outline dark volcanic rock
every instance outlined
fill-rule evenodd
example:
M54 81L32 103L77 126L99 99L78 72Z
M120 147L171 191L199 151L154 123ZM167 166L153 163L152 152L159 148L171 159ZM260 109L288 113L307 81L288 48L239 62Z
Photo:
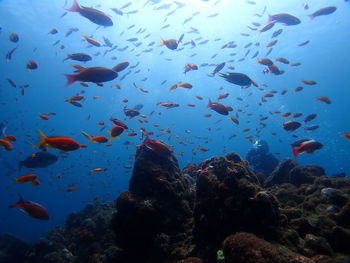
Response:
M279 245L274 245L266 241L255 236L255 235L243 232L239 232L226 238L223 244L223 248L225 259L225 263L289 263L293 262L304 263L312 263L311 260L299 254L295 253L291 251L287 248Z
M164 154L160 154L150 149L143 144L137 150L134 168L132 177L130 181L129 191L124 192L117 198L116 205L117 211L113 218L112 223L118 246L124 249L128 256L123 260L126 262L150 262L154 263L161 262L166 262L183 257L190 251L192 246L191 241L193 219L192 218L193 200L195 192L190 183L180 172L177 160L173 153Z
M333 251L326 239L323 237L319 237L312 234L307 234L305 238L305 247L314 251L316 255L317 254L322 254L331 256L333 255Z
M197 250L205 254L206 262L215 260L214 256L216 252L220 247L223 239L234 232L241 231L249 231L257 233L272 233L274 226L278 225L279 219L279 211L277 199L271 193L262 190L255 175L249 168L246 162L238 154L231 153L223 157L214 157L207 160L200 165L197 176L197 185L195 209L194 213L195 217L195 223L194 236Z
M286 183L289 182L289 173L294 167L298 166L298 164L294 159L286 158L282 160L274 170L270 176L266 179L264 183L265 187L269 187L276 184Z
M299 186L302 184L311 184L314 182L315 178L321 176L325 175L325 171L324 170L321 166L315 165L306 165L304 166L297 166L290 170L289 175L289 182L297 186Z

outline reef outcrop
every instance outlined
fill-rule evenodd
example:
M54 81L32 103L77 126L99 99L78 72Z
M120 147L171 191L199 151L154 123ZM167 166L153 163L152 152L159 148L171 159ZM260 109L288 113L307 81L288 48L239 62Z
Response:
M235 153L210 158L198 164L192 164L180 171L175 154L171 150L160 153L151 147L140 145L136 152L134 168L128 191L122 192L114 203L107 202L90 205L80 212L71 214L64 225L53 229L47 236L30 247L25 249L22 255L24 263L135 263L267 263L350 263L350 179L345 177L331 177L326 175L322 167L315 165L299 165L295 160L289 159L282 160L268 178L264 181L249 167L248 162Z
M190 180L185 176L182 175L178 165L178 161L172 151L166 152L166 154L160 154L145 145L142 145L137 148L134 167L130 183L129 190L122 193L116 200L116 212L113 217L112 223L114 232L116 233L116 244L126 252L121 260L125 262L148 262L152 263L163 262L171 262L188 254L192 248L193 208L195 192Z

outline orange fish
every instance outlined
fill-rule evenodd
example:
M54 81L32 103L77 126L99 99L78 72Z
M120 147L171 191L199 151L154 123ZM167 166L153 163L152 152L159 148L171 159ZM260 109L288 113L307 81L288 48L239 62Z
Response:
M229 113L228 109L223 104L217 103L212 103L210 99L209 100L207 107L208 108L209 108L219 113L220 114L224 115L228 115Z
M80 144L78 143L73 139L69 137L65 136L54 135L48 136L44 135L40 130L37 130L40 136L40 141L35 145L32 147L41 146L46 146L51 148L55 148L64 151L72 151L80 148L84 148L87 146L84 144Z
M86 41L93 45L97 47L100 47L101 45L97 40L92 38L93 37L90 37L85 34L81 35L86 39Z
M350 133L343 133L342 136L346 138L350 141Z
M12 145L11 141L10 141L6 139L0 138L0 146L2 146L5 150L9 151L13 149L13 145Z
M99 143L104 143L108 142L108 139L104 136L93 136L83 131L80 132L85 136L91 141Z
M35 174L25 174L21 176L20 176L17 178L13 178L14 182L18 183L22 183L31 182L36 179L37 179L37 175Z
M28 201L25 201L21 195L20 198L18 202L10 204L9 207L10 208L16 207L20 207L29 215L34 218L42 220L47 220L49 219L49 215L47 210L42 206L40 204Z
M110 136L109 140L113 140L116 137L120 136L123 132L126 129L123 127L118 125L114 125L111 130L111 131L108 132L108 133Z

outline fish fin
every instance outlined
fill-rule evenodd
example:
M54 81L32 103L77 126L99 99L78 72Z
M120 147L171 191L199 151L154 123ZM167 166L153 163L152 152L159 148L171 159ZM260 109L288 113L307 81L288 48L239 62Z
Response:
M17 178L12 178L13 182L13 183L17 183Z
M114 136L113 138L110 131L107 132L109 135L110 136L108 140L110 141L114 140Z
M80 132L91 141L93 136L83 131Z
M211 108L212 104L212 101L209 99L207 106L207 108Z
M312 14L306 16L310 16L309 17L311 21L315 18L315 15L314 17Z
M66 76L67 80L67 82L65 86L66 87L70 85L76 81L75 76L76 75L70 74L63 74Z
M20 194L19 197L19 201L14 203L12 203L8 206L9 208L18 207L22 206L25 202L22 196Z
M292 148L293 153L295 158L297 158L299 154L299 152L296 148Z
M78 5L77 0L74 0L73 5L72 4L71 8L67 9L65 7L65 10L72 12L79 12L80 8L79 3Z
M40 130L37 129L38 134L39 132L40 138L40 139L38 143L32 146L32 147L36 147L46 143L46 140L47 136L43 134Z

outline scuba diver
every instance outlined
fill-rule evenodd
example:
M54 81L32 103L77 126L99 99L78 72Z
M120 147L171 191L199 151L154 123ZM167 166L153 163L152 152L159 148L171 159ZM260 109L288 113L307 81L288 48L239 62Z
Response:
M269 147L266 141L262 140L260 141L256 141L253 145L253 146L248 152L246 159L255 172L263 175L264 179L266 179L271 173L278 164L279 160L270 153L269 152Z

